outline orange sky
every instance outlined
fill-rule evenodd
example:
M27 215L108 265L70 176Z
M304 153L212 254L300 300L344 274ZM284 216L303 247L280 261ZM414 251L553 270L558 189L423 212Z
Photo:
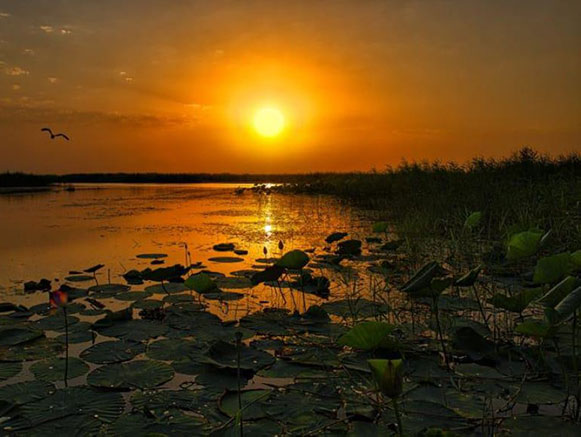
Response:
M0 170L44 172L140 171L177 172L285 172L367 170L406 160L436 159L462 161L475 155L502 156L526 144L553 154L581 150L581 1L371 1L301 1L25 0L0 0ZM252 128L253 111L265 105L278 107L287 120L283 133L274 139L263 139ZM46 125L70 134L72 142L50 141L39 129Z

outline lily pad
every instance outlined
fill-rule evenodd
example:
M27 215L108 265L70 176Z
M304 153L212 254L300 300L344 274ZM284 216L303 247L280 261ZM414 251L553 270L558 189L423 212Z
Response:
M88 275L73 275L65 277L65 280L71 282L82 282L93 281L95 277Z
M158 337L164 335L167 331L167 326L156 321L147 320L143 320L130 320L117 322L108 327L98 329L99 334L110 337L115 337L136 342Z
M64 358L53 358L48 360L38 362L33 364L30 369L33 374L35 375L36 379L54 382L63 380L65 372L65 364L66 362ZM70 357L68 361L68 378L71 379L84 375L89 371L89 366L78 358Z
M243 262L244 260L243 258L237 257L229 257L225 256L223 257L214 257L208 258L208 261L219 263L234 263Z
M0 388L0 401L6 402L15 405L23 405L30 402L37 401L46 397L55 391L54 385L45 381L29 381L6 385Z
M244 420L257 420L266 417L266 413L263 407L263 402L270 396L271 392L270 390L247 390L241 392L240 397L242 408L242 412ZM227 391L220 399L219 406L220 410L229 417L234 417L238 414L239 406L238 391Z
M207 354L207 358L206 363L222 368L238 369L237 359L238 355L237 346L223 341L218 341L211 346ZM256 371L262 368L272 365L275 361L274 357L267 353L249 347L242 344L240 348L240 369Z
M142 254L138 254L136 257L142 259L156 259L165 258L169 255L162 253L146 253Z
M45 335L41 330L33 330L33 329L14 327L16 328L9 328L0 330L0 346L11 346L31 341L43 336Z
M172 367L162 362L150 360L139 360L126 363L109 364L98 368L91 372L87 377L87 381L91 386L110 389L147 389L155 387L167 382L173 378L174 374Z
M130 360L142 353L145 352L145 344L136 342L120 340L121 341L107 341L98 343L83 351L80 355L81 358L89 362L97 364L112 364Z
M0 363L0 381L4 381L19 374L22 369L22 364L18 362Z
M194 341L179 339L165 339L152 342L147 349L146 355L150 358L157 360L166 361L180 360L192 353L198 352L202 350L202 346Z
M3 426L14 431L25 431L25 435L68 435L73 428L78 435L98 435L100 427L105 423L109 423L116 419L122 412L124 408L123 398L117 393L100 393L85 387L71 387L56 391L47 397L24 405L20 409L20 416L13 421L4 422Z

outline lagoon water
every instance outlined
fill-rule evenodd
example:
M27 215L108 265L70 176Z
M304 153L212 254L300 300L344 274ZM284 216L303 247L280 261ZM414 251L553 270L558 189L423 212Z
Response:
M73 270L82 270L99 263L105 264L98 277L100 282L126 283L120 275L131 269L143 269L150 266L151 260L136 258L139 253L166 253L165 266L185 262L185 243L191 255L192 262L202 261L209 270L227 273L256 265L255 259L263 257L263 247L267 248L269 255L279 256L278 241L283 240L286 250L314 248L320 250L325 246L324 237L333 231L345 231L363 239L371 221L369 214L331 197L258 193L250 191L235 195L236 184L193 184L185 185L127 184L76 185L76 191L53 190L46 192L0 196L0 292L7 300L18 301L26 305L37 303L41 293L24 294L23 282L42 278L63 280ZM235 263L211 262L208 258L235 254L214 251L211 246L223 242L234 242L237 248L249 250L243 261ZM90 281L71 285L87 287L95 283ZM255 296L255 301L268 300L266 296Z

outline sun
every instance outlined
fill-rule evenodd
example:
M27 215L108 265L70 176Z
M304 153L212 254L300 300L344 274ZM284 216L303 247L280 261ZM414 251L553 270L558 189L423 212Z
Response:
M256 132L260 135L266 137L275 137L281 133L285 125L285 119L283 114L279 109L272 107L264 107L259 109L255 112L253 122Z

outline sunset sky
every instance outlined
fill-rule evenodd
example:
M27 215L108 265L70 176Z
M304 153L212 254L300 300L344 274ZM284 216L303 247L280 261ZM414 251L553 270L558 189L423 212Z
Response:
M283 1L157 0L0 0L0 170L60 173L110 171L203 172L258 172L265 173L380 169L407 160L435 159L463 161L475 155L502 156L524 145L555 154L581 150L581 1L487 1L287 0ZM284 127L273 136L262 136L254 124L257 110L274 107L284 118ZM51 140L40 129L45 126L70 134L71 141Z

